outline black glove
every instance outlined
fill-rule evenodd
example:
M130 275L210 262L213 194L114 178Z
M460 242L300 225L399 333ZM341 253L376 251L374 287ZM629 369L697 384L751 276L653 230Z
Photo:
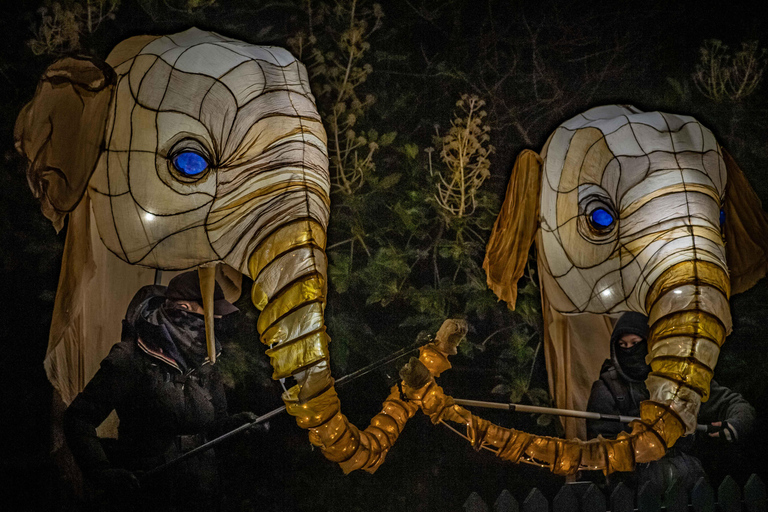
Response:
M714 422L708 427L707 431L710 437L716 437L726 442L733 443L738 441L738 432L734 424L726 420L719 422Z
M116 468L108 468L97 472L93 475L92 479L95 485L101 490L112 496L126 496L131 494L138 490L140 486L139 478L132 472L124 469Z
M253 422L259 417L255 413L248 411L243 411L229 416L227 419L232 428L236 428L244 424Z

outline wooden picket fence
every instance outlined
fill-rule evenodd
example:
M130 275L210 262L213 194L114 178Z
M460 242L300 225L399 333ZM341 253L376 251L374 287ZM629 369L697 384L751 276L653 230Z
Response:
M765 484L757 475L752 474L743 488L743 492L732 477L727 476L718 487L716 492L702 477L696 484L689 495L685 490L673 486L664 494L654 484L647 482L635 493L621 482L607 498L595 484L588 482L580 482L565 484L553 498L551 504L539 489L533 488L521 505L506 489L502 492L491 506L487 505L477 493L472 493L463 506L465 512L658 512L768 512L768 503Z

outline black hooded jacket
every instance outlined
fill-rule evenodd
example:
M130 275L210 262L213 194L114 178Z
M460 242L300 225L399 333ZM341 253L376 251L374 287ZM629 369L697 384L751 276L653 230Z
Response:
M649 393L645 383L645 376L634 378L628 374L622 366L617 350L617 342L624 334L636 334L646 340L648 335L647 317L638 313L625 313L618 321L612 334L610 348L612 356L603 363L600 378L593 384L586 411L612 415L639 416L639 403L649 398ZM728 420L742 437L752 430L755 419L755 409L739 394L711 380L709 400L701 404L698 419L699 423L709 424L718 421ZM631 431L630 426L618 422L595 420L587 420L587 432L590 439L601 435L607 438L612 438L622 431ZM688 450L692 447L694 436L689 436L678 441L675 446L679 449Z
M649 393L644 382L646 376L640 375L629 376L623 369L617 353L617 342L626 334L635 334L646 340L648 335L647 316L631 312L621 316L613 330L610 342L610 358L605 360L600 371L600 378L593 384L586 411L607 414L630 416L639 416L639 403L649 398ZM590 439L599 436L614 438L619 432L632 430L626 425L618 422L594 420L587 420L587 432ZM640 345L635 346L641 349Z
M640 343L629 349L617 347L618 340L625 334L635 334L646 340L648 336L647 317L637 313L625 313L616 324L611 339L611 358L604 362L599 379L593 385L586 411L612 415L640 416L639 404L650 396L644 381L650 369L643 359L647 352L647 341ZM660 489L665 490L675 484L681 485L683 489L690 490L700 478L706 476L701 461L691 454L697 436L692 435L681 438L659 461L636 465L634 473L615 473L609 476L608 483L612 486L622 482L631 487L638 487L646 482L652 482ZM740 395L711 380L709 400L701 405L698 418L699 423L709 423L726 420L733 425L742 440L751 430L756 416L753 407ZM597 420L587 420L587 432L590 439L601 435L606 438L613 438L622 431L631 431L630 426L618 422Z
M127 310L121 342L114 345L96 374L64 413L64 431L70 448L84 474L89 478L101 471L115 467L136 471L149 470L204 442L207 436L215 436L217 427L227 418L227 404L222 381L216 367L203 362L199 347L180 347L162 324L164 287L146 286L137 293ZM214 454L209 450L185 467L192 486L197 489L217 487ZM96 435L96 429L114 409L119 417L118 439L111 450L105 451L103 443ZM178 334L173 325L169 325L171 331ZM177 470L174 482L180 482Z

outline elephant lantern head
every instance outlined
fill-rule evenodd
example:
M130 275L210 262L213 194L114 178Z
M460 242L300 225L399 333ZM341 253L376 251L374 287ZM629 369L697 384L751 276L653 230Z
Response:
M693 118L656 112L645 113L628 106L597 107L560 125L546 143L540 155L527 151L518 158L506 200L492 235L485 262L489 285L498 296L514 306L517 284L531 242L536 241L544 306L566 317L586 313L602 315L633 311L648 315L650 328L648 361L652 370L646 382L651 398L641 404L641 422L636 424L632 434L633 458L638 462L656 459L682 435L694 431L700 402L708 398L709 386L722 344L732 326L728 300L732 290L725 240L737 251L736 226L748 216L765 231L768 224L759 202L730 157L721 149L712 133ZM759 254L747 259L762 261L760 268L751 267L749 276L737 268L736 292L744 290L765 274L765 242L758 242ZM749 195L734 200L739 190ZM738 186L726 186L733 179Z
M107 248L127 263L161 269L184 269L220 261L246 274L250 254L276 228L299 220L325 227L328 215L328 179L325 134L311 94L304 67L284 49L249 45L194 29L173 36L132 38L118 45L104 63L78 58L62 59L49 68L41 81L35 100L22 111L17 124L17 146L30 160L30 184L43 205L43 210L58 227L86 192L92 202L99 233Z
M415 408L393 398L368 432L358 430L340 413L328 362L328 341L324 321L327 264L324 249L329 210L329 181L326 135L311 94L305 67L284 49L252 45L194 28L168 37L137 36L120 43L103 63L91 58L65 58L48 67L34 97L18 117L15 134L17 148L28 159L28 180L47 217L60 229L65 216L85 204L93 212L78 223L93 218L104 246L126 264L170 270L200 267L209 336L209 357L214 361L211 321L213 288L211 264L222 262L253 279L252 300L261 311L257 326L274 368L274 378L295 377L297 384L286 392L285 401L302 426L312 429L312 439L347 470L363 467L373 472ZM71 218L68 230L77 232Z

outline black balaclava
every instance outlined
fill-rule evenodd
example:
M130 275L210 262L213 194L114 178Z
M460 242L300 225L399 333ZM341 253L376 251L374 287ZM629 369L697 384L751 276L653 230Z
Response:
M174 303L167 300L157 306L153 307L148 304L139 316L136 323L136 327L139 337L154 348L158 348L178 362L184 371L202 366L208 356L207 351L204 316L175 307ZM217 339L217 353L219 348Z
M617 367L617 371L630 381L644 381L650 372L650 367L645 360L648 353L647 339L648 335L648 318L644 315L634 312L627 312L620 317L613 331L611 339L611 347L612 357ZM618 346L618 342L625 334L634 334L639 336L644 340L625 350Z
M136 308L137 312L134 323L138 336L154 350L159 350L171 357L186 371L201 366L208 356L206 341L204 316L178 307L177 300L193 301L202 304L202 295L197 271L190 271L175 276L169 283L168 287L154 287L153 294L139 303L131 306ZM217 320L214 325L216 344L216 353L220 352L219 338L232 330L233 321L229 319L239 309L227 301L219 284L214 284L213 309L215 315L222 315L227 321Z
M204 316L184 309L178 308L167 300L158 311L168 320L162 322L175 344L190 367L199 367L208 356L206 338Z

